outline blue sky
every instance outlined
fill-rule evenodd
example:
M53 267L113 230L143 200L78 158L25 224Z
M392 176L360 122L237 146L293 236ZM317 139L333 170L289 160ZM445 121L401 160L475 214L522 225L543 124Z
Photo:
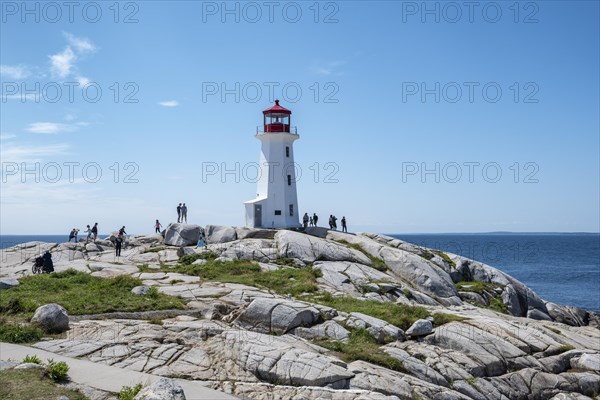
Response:
M383 232L599 231L600 132L599 119L599 2L475 2L471 10L461 2L217 2L171 1L115 2L75 2L72 10L62 3L22 2L2 1L1 46L1 234L56 234L97 221L104 233L126 224L130 233L150 232L157 217L164 224L174 221L176 203L187 202L190 223L243 225L243 202L254 197L256 185L249 176L259 156L259 143L253 134L274 97L293 112L292 121L302 137L295 144L295 160L301 173L297 183L300 212L346 216L351 230Z

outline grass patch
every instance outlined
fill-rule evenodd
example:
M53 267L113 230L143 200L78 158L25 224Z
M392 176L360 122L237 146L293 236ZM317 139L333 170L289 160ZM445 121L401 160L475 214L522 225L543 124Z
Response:
M140 392L142 388L142 385L143 384L139 383L133 387L125 386L122 387L117 396L118 400L134 400L135 396Z
M406 331L416 320L425 318L430 316L429 312L423 307L392 303L382 303L371 300L359 300L350 296L336 297L327 292L314 296L310 296L310 301L328 306L347 313L358 312L377 318L381 319Z
M543 325L547 328L547 329L555 333L556 334L561 334L563 333L559 330L550 326Z
M501 296L496 291L496 289L505 287L502 285L477 281L462 281L455 283L455 285L458 291L465 291L477 293L486 299L490 305L485 308L502 313L507 314L508 312L508 307L502 300Z
M3 317L0 321L0 341L11 343L31 343L38 342L44 335L43 331L37 327L29 324L21 324L14 322L10 322Z
M487 293L496 295L495 289L504 287L501 285L491 283L476 281L461 281L455 283L457 290L462 291L474 292L478 294L483 296Z
M350 362L360 360L379 365L392 370L406 373L408 372L401 361L389 355L380 349L380 345L375 340L366 329L353 329L351 333L347 344L339 341L323 340L316 340L315 343L332 351L339 353L343 361Z
M21 370L9 369L0 372L0 398L6 400L21 400L25 399L32 400L41 400L56 399L62 396L66 396L71 400L89 400L84 395L77 391L64 388L55 384L53 380L48 377L45 372L39 369L25 369Z
M361 246L357 244L351 243L345 240L335 240L339 243L345 245L345 246L356 250L364 254L366 257L370 259L372 263L371 267L372 267L382 272L385 272L389 270L389 268L385 262L381 259L373 256L364 250Z
M558 350L559 355L561 353L576 349L575 348L575 347L571 345L561 345Z
M149 296L137 296L130 292L133 287L142 285L142 280L126 275L108 279L97 277L70 269L66 271L57 273L28 276L20 279L21 285L3 291L0 301L0 312L18 314L25 317L31 317L38 307L50 303L57 303L65 307L70 315L81 315L113 312L117 311L126 312L184 308L184 303L178 298L169 296L159 293Z
M432 260L430 259L434 258L434 254L424 249L419 249L420 251L419 256L427 260Z
M434 313L433 316L434 320L433 321L433 325L435 326L439 326L447 323L454 322L458 322L463 321L468 319L468 318L452 314L442 313Z
M203 259L208 261L212 261L216 259L218 256L217 254L211 251L203 251L205 252L194 254L190 254L182 256L179 260L179 264L186 265L190 265L195 261L199 259Z
M161 251L166 249L166 247L157 247L153 248L150 248L145 250L143 253L157 253Z
M227 283L238 283L272 290L280 294L290 294L295 296L305 293L312 293L318 290L316 279L322 276L321 272L311 267L293 268L283 268L273 271L262 271L260 267L257 263L245 260L237 260L225 262L208 259L206 263L201 265L179 264L169 270L193 276L198 276L207 281L215 281Z
M439 256L445 261L447 262L452 269L455 269L456 267L456 263L452 260L450 258L445 252L437 250L433 250L433 252Z
M42 363L41 359L34 355L33 356L27 355L22 361L22 363L32 363L36 364L41 365Z

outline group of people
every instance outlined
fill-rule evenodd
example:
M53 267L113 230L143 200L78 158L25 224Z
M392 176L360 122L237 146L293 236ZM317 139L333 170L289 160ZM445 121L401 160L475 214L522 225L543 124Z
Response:
M83 232L87 234L85 243L87 243L91 240L96 241L98 233L98 223L95 223L93 227L91 229L89 224L85 227L88 228ZM73 228L70 233L69 236L68 241L70 243L72 239L75 243L76 242L78 241L78 237L79 229L77 228Z
M337 219L334 215L330 215L329 219L329 223L330 229L335 230L337 230ZM347 232L347 222L345 216L343 216L341 220L342 232Z
M307 215L309 213L305 213L303 217L303 227L306 228L309 226L312 227L317 227L318 219L318 215L314 212L312 216ZM334 215L330 215L329 220L329 227L333 230L337 230L337 219ZM347 223L344 215L341 220L342 232L347 232Z
M179 203L179 205L177 207L177 215L178 217L177 222L180 223L186 222L187 224L187 207L185 203Z

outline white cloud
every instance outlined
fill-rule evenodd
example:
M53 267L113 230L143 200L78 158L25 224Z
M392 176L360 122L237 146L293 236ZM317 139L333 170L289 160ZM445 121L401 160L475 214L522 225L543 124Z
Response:
M167 101L159 102L158 104L165 107L176 107L180 104L177 101L173 100L169 101Z
M77 53L88 53L96 51L96 47L89 39L77 37L72 34L67 32L63 32L63 34L67 40L67 41L72 48L74 48Z
M33 123L30 123L26 130L33 133L46 134L56 134L62 132L71 132L77 130L79 127L88 125L88 123L82 122L75 124L68 124L48 122L37 122Z
M87 77L79 76L78 76L75 78L81 87L84 88L88 86L91 82Z
M322 64L316 64L311 67L311 72L312 72L318 75L328 76L333 75L341 75L344 73L338 69L347 63L344 61L332 61Z
M65 78L71 74L71 70L73 69L76 56L69 46L62 52L49 56L51 63L51 67L52 73L60 77L61 78Z
M0 65L0 75L7 77L10 79L20 80L29 76L30 74L26 67L21 65L15 66L4 65Z
M52 74L61 78L66 78L77 72L76 62L80 60L81 56L96 51L96 47L89 39L77 37L67 32L63 32L68 44L63 51L49 56L51 63L51 70ZM85 86L90 83L89 79L79 74L76 78L80 85Z
M0 135L0 140L6 140L11 139L16 137L17 136L13 134L3 133L1 134Z

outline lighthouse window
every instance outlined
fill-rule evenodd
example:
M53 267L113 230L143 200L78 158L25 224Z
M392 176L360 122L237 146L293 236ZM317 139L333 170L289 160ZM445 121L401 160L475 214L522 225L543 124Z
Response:
M286 157L289 157L290 155L290 150L289 146L286 146Z
M288 185L289 186L291 186L291 175L287 175Z
M275 210L274 213L276 215L281 215L282 214L281 210Z
M291 204L289 206L289 215L292 216L294 215L294 206L295 205Z

